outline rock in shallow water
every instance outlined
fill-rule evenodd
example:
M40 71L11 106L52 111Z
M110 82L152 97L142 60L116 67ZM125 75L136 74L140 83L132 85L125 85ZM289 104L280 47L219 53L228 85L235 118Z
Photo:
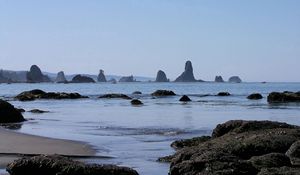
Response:
M251 100L258 100L263 98L264 97L260 94L258 93L252 93L254 94L250 94L247 98Z
M105 165L89 164L85 164L81 162L71 160L71 159L56 155L40 155L42 156L37 156L29 158L22 158L15 161L7 166L7 171L12 175L70 175L139 175L136 171L130 168L124 167L120 167L113 165Z
M289 157L284 155L296 141L300 141L300 130L299 126L289 125L285 123L266 121L245 121L239 120L237 121L230 121L217 126L217 127L213 132L212 138L207 140L201 141L198 139L192 139L187 142L181 142L183 143L187 143L184 148L177 151L174 155L160 159L161 160L171 160L170 175L213 175L222 174L231 175L242 174L247 175L266 174L266 172L283 172L283 167L293 174L297 171L300 172L300 167L296 167L292 166Z
M182 102L188 102L192 100L186 95L184 95L178 100Z
M269 94L267 99L269 103L277 103L294 102L300 102L300 92L281 92L283 93L279 92L273 92Z
M132 105L143 105L143 104L140 100L136 99L133 99L131 102Z
M229 96L232 95L228 92L220 92L216 95L219 96Z
M87 96L83 96L78 93L74 93L56 92L45 92L41 90L37 89L29 91L25 91L16 96L15 98L21 101L30 101L38 99L75 99L84 98L88 98Z
M132 98L124 94L113 93L111 94L106 94L99 97L97 98L103 98L112 99L116 98L125 99L129 100L132 99Z
M175 96L176 95L173 91L167 90L158 90L154 92L150 95L155 96Z
M14 106L9 103L5 101L0 99L0 123L12 123L21 122L25 121L25 120L21 113L19 109L15 108Z

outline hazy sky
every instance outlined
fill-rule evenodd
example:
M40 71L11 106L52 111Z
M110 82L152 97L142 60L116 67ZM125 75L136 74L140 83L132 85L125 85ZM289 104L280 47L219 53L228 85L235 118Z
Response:
M164 70L169 78L174 79L183 71L186 60L192 60L196 79L212 80L217 75L222 75L225 80L232 75L238 75L246 81L300 81L300 0L25 0L0 0L0 68L18 70L28 70L31 64L38 64L43 71L57 72L63 69L67 74L74 73L90 73L97 74L100 69L104 69L106 74L132 75L138 75L154 77L159 69Z

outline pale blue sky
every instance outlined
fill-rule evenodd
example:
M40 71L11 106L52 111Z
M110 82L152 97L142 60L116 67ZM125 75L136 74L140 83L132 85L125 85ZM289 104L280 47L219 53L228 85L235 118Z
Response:
M300 59L300 0L294 0L25 0L0 0L0 68L18 70L28 70L31 64L38 64L44 71L57 72L63 69L67 74L74 73L90 73L97 74L100 69L104 69L106 74L132 75L138 75L154 77L159 69L164 70L169 78L174 79L183 71L185 61L190 59L193 63L195 76L198 79L211 80L217 75L221 75L226 79L232 75L238 75L246 81L300 81L299 71Z

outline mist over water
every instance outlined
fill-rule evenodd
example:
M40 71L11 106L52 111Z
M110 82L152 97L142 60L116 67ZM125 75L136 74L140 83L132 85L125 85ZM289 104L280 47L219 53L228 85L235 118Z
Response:
M211 134L213 128L218 124L232 119L257 120L275 120L300 125L300 103L269 105L266 98L271 91L300 91L300 83L242 83L238 84L222 83L135 83L101 84L96 84L0 84L0 97L10 100L12 104L25 110L38 109L49 111L49 113L40 114L24 113L25 118L30 119L22 124L17 131L20 132L50 137L82 141L90 144L97 150L97 154L113 157L109 159L94 159L89 162L104 163L112 163L132 167L142 175L167 175L169 168L168 164L156 162L157 158L171 154L175 151L170 147L170 143L179 139ZM45 91L62 92L77 92L90 97L89 99L69 100L39 100L27 102L14 101L13 97L24 90L41 89ZM100 99L96 97L108 93L123 93L139 99L143 102L143 106L134 107L130 104L130 100L118 99ZM173 90L178 96L160 98L154 98L150 94L158 89ZM261 100L248 100L246 96L255 92L260 93L265 97ZM192 102L182 103L177 100L184 94L191 98ZM227 91L233 95L226 97L214 96L220 91ZM141 91L143 95L130 95L135 91Z

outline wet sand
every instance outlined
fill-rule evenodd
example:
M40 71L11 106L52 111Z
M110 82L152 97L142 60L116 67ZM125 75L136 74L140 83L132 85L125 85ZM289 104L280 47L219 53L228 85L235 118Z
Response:
M49 154L56 154L63 155L71 157L86 158L95 156L96 152L92 147L92 146L85 143L67 140L55 139L37 136L19 133L0 128L0 168L4 168L7 164L23 155Z

